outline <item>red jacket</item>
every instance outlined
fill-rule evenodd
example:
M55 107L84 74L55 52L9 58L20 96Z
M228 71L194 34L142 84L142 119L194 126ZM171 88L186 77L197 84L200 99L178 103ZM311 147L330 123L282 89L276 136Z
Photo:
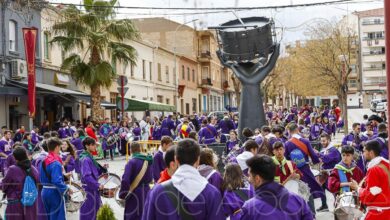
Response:
M290 170L287 164L287 162L284 166L285 172L286 170L286 175L284 175L280 166L276 165L276 169L275 178L276 182L278 182L277 179L279 179L279 183L284 183L285 181L291 174ZM297 169L296 164L294 162L290 161L292 163L292 167L294 172L300 175L300 179L301 177L302 179L303 175L299 169Z
M328 178L328 187L329 191L335 194L339 194L340 192L340 179L338 171L338 169L334 168L331 172ZM363 180L364 176L364 175L360 168L356 166L353 170L351 176L351 173L346 173L346 175L348 182L349 182L353 181L351 179L355 180L358 184Z
M359 188L359 198L362 204L366 205L368 210L365 220L381 220L390 219L390 180L388 174L390 170L389 162L382 158L380 162L372 164L376 158L368 164L368 169L365 181L365 185L363 188ZM382 207L387 209L381 211L374 209L370 209L371 208L378 207ZM380 193L374 193L374 187L377 187L381 189ZM387 172L379 166L380 163L387 167Z
M89 127L85 128L85 130L88 136L96 140L97 141L98 141L97 137L93 129Z
M168 169L166 167L162 172L161 170L160 177L157 183L161 183L171 179L171 177L168 173Z

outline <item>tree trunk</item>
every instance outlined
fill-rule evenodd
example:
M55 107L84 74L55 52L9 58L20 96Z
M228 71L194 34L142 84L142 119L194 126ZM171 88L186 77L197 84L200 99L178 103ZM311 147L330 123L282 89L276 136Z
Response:
M101 93L100 90L100 86L95 85L97 86L91 86L91 101L90 105L91 109L91 116L93 121L97 122L102 119L101 109L100 102Z
M101 106L101 98L100 85L94 84L95 85L91 85L90 90L91 88L91 114L92 120L96 122L100 119L102 119L103 113L102 115ZM91 56L90 60L92 65L94 66L98 65L101 61L101 60L98 49L97 47L93 47L91 50Z
M241 93L240 90L240 81L236 79L235 75L233 73L231 77L233 83L234 89L236 95L237 105L238 110L240 106Z
M340 107L342 112L342 117L344 124L344 135L348 135L348 128L349 130L348 123L348 117L347 100L347 93L340 89L339 93L338 91L339 104Z

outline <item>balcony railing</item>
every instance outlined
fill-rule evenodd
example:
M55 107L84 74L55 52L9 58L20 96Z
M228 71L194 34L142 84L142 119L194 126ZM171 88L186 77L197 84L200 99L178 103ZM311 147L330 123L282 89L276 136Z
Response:
M382 51L368 51L370 52L365 52L361 53L364 55L362 56L376 55L381 55L386 53Z
M211 58L211 54L210 51L200 51L199 53L199 57L205 59L210 59Z
M363 20L362 25L375 25L384 24L384 21L382 20L375 20L371 21L364 21Z
M363 37L363 40L380 40L384 39L384 36L378 36L374 37Z
M373 66L369 67L364 67L363 70L366 71L382 70L385 70L385 67L379 66Z
M211 81L211 78L203 78L202 81L202 85L208 85L212 86L213 85Z

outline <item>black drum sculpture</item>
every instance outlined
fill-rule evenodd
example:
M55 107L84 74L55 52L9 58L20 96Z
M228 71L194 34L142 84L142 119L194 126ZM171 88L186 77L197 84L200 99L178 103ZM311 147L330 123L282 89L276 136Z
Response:
M210 27L210 29L216 29L218 38L219 48L217 55L224 66L232 69L234 73L241 83L241 103L239 107L239 136L241 137L241 132L243 128L248 127L252 129L259 128L266 124L262 98L260 91L260 84L271 71L274 67L278 58L280 45L276 42L276 38L273 21L264 17L248 17L227 22L217 27Z

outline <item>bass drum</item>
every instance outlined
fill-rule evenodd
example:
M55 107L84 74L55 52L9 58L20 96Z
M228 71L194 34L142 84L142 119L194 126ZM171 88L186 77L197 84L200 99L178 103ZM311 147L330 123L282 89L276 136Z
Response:
M69 188L73 193L69 196L67 197L66 204L66 211L69 212L77 212L81 207L86 200L86 194L84 190L79 184L72 182L70 184L68 183L67 185Z
M294 193L302 197L306 202L309 201L310 193L310 189L308 185L302 181L300 180L288 180L288 181L284 183L284 187L289 191Z
M357 193L358 192L346 192L336 197L336 205L334 213L338 220L339 219L357 219L363 216L363 212L360 210L360 206L359 197Z

